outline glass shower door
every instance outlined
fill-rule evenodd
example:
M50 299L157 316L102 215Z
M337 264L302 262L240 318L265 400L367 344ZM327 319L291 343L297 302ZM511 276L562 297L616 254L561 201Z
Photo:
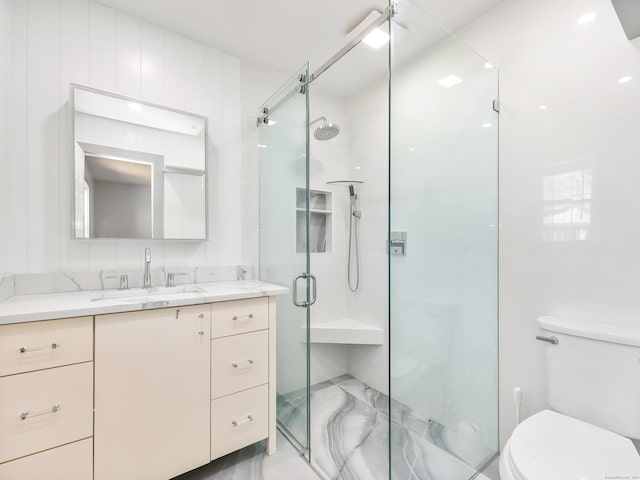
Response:
M301 451L307 451L309 447L309 403L308 337L310 292L309 285L309 256L308 233L309 229L308 170L308 96L306 82L309 67L305 65L300 71L262 106L259 117L259 145L260 235L260 280L290 288L289 294L277 296L277 419L280 427Z
M498 241L498 116L493 103L498 97L498 71L430 18L411 1L401 0L391 24L390 123L390 231L390 394L397 413L391 418L411 426L415 435L409 439L418 455L406 459L406 439L395 438L391 428L391 470L408 472L410 479L464 480L473 477L498 451L498 313L497 309Z

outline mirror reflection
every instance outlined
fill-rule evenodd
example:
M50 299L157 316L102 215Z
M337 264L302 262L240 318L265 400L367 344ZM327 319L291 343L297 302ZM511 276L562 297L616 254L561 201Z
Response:
M73 85L75 173L75 218L73 227L76 238L105 238L206 239L206 119L202 117L79 86Z

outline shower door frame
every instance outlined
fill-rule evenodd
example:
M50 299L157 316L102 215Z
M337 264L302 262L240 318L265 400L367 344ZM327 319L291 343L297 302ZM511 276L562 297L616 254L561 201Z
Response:
M310 206L309 143L309 98L308 89L309 67L307 62L303 67L266 101L260 109L257 119L257 128L264 128L270 125L269 117L294 97L301 94L305 97L304 108L305 126L305 158L304 189L306 193L304 197L305 231L304 271L295 273L290 283L291 287L292 302L295 308L305 308L306 352L305 356L306 368L305 397L306 401L305 438L299 438L279 419L276 409L277 428L296 449L306 461L310 462L310 335L309 331L311 314L310 307L315 301L315 292L315 278L310 272L310 255L309 236ZM302 302L298 302L297 289L299 280L304 280L306 294ZM260 221L260 243L263 239L262 218L262 211L259 215ZM260 252L259 265L260 271L262 268L262 252ZM259 202L259 210L263 208L262 202ZM270 279L264 279L260 273L260 279L270 281ZM262 161L258 169L262 170ZM300 252L293 252L294 257ZM296 190L302 186L296 185ZM314 286L312 291L311 280Z

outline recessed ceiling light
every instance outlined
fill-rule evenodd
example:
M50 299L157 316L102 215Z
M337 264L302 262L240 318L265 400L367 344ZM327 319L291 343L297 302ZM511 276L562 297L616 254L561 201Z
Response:
M133 103L129 103L130 110L131 109L135 111L141 111L143 110L143 106L141 104L132 102Z
M597 16L595 12L589 12L585 14L584 14L578 18L577 23L583 25L592 22L596 17Z
M620 83L626 83L632 80L633 77L629 76L624 76L617 81Z
M485 123L481 126L484 128L488 128L492 126L492 123Z
M355 168L356 170L360 170L362 168L360 166L356 166Z
M389 34L385 32L379 28L376 28L363 39L363 42L368 45L375 49L377 49L381 47L388 42L390 38Z
M490 69L494 67L493 66L491 63L487 62L484 65L484 66L486 69Z
M257 147L260 148L268 148L268 145L262 144L257 144Z
M449 76L442 79L437 82L445 88L449 88L456 85L460 84L463 80L454 75L449 75Z
M540 105L539 108L541 110L546 110L548 107L545 105Z

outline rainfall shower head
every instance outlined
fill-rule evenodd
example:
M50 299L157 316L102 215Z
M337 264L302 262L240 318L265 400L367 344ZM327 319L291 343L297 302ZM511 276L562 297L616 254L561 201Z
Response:
M340 127L336 124L328 122L325 117L320 117L317 119L310 123L312 124L322 120L322 125L314 130L314 139L321 141L326 141L334 138L338 135L340 131Z

